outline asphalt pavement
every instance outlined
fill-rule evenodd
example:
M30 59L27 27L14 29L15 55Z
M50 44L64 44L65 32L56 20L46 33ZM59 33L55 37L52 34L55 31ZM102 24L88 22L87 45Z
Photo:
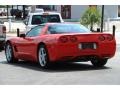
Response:
M109 60L105 67L101 68L97 68L93 67L91 63L89 62L71 63L57 64L50 68L51 69L44 70L46 69L41 69L37 63L33 63L29 62L21 61L17 63L13 64L8 64L5 57L4 51L1 51L0 54L0 85L119 85L120 83L120 62L119 58L120 54L120 32L118 31L117 30L116 35L117 47L116 54L114 57ZM7 38L11 38L16 36L16 33L7 33ZM107 32L110 33L111 33L111 31Z
M108 61L108 62L105 67L101 68L94 68L90 62L67 63L57 64L48 69L41 69L37 63L36 63L21 61L17 63L13 64L8 64L5 57L4 51L1 51L0 54L0 85L119 85L120 83L120 62L119 58L120 54L120 44L117 44L117 48L116 55Z

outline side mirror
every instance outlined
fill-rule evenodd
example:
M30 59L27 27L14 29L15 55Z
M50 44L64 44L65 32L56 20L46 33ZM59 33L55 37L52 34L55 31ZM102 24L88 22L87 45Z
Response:
M25 34L20 34L19 38L20 37L25 38Z

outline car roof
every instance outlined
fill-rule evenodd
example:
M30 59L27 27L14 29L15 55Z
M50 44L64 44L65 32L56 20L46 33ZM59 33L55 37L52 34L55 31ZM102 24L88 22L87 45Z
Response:
M55 14L60 15L60 13L56 12L38 12L36 13L31 13L28 15L48 15L46 14L51 15L57 15Z
M78 23L71 23L67 22L59 23L51 23L47 22L49 23L44 23L44 25L76 25L77 24L78 25ZM84 26L80 24L79 24L79 25Z
M67 22L59 23L51 23L47 22L49 23L44 23L37 25L40 26L44 26L48 25L46 26L57 25L80 25L82 27L86 27L84 25L76 23L71 23Z

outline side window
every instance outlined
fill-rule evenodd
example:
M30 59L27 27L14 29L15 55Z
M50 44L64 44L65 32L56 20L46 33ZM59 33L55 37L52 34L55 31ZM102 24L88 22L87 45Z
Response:
M50 22L60 22L60 18L59 15L50 15L49 18Z
M33 28L26 34L26 37L31 37L38 36L42 31L43 26L37 26Z
M42 24L41 17L41 15L33 15L32 18L32 25L35 25Z

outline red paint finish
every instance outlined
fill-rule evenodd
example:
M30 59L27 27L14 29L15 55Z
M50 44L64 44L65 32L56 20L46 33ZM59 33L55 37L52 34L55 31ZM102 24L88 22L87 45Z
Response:
M76 57L89 56L98 56L100 58L110 58L114 56L116 50L116 46L115 39L114 39L110 41L106 40L106 39L103 41L99 41L98 38L100 35L98 34L84 34L82 35L75 35L78 39L79 40L75 42L71 42L70 39L68 42L64 43L59 42L55 45L53 46L52 44L51 48L48 48L48 50L50 54L50 56L51 60L55 61L56 60L61 60L67 57L72 57L70 58L74 60ZM81 49L79 48L79 44L83 43L85 42L92 43L96 43L97 47L96 49ZM106 36L110 34L104 34ZM68 37L71 37L69 36L65 35ZM52 50L52 53L50 53L51 52Z
M94 56L96 56L102 59L107 58L111 58L115 55L116 47L116 43L115 39L111 34L101 33L82 33L78 33L60 34L48 34L46 33L48 25L46 25L43 30L43 33L38 36L34 37L27 37L23 38L17 37L9 40L11 43L13 47L14 51L15 57L18 58L26 60L37 61L37 55L38 47L41 42L44 43L48 51L50 61L54 62L55 61L67 60L68 61L70 60L75 61L81 57ZM84 49L83 43L85 45L86 45L84 50L83 47ZM90 44L91 46L87 45ZM93 47L94 45L94 49Z

